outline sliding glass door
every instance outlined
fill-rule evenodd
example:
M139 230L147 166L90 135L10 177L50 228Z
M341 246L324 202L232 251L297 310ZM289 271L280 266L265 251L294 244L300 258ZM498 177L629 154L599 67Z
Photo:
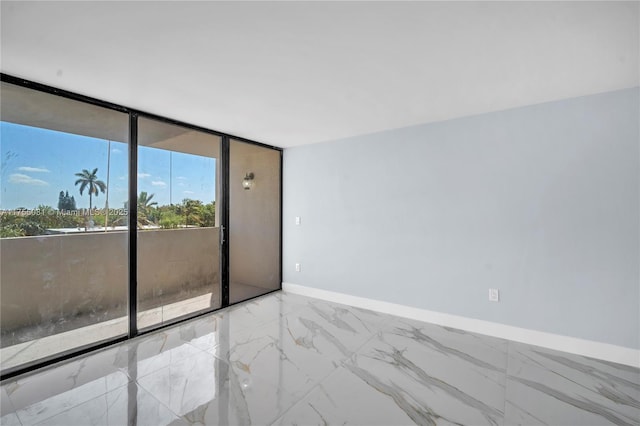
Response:
M238 302L279 289L281 285L281 266L280 255L281 233L281 151L232 139L229 148L229 289L230 304Z
M221 137L214 135L151 119L140 117L138 121L137 214L137 324L139 329L144 329L201 311L220 308L221 304L220 202L220 167Z

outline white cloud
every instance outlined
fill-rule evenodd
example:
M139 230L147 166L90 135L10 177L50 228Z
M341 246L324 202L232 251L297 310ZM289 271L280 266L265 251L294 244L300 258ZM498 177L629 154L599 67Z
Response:
M121 180L125 180L127 179L127 175L122 175L124 176L121 176L117 179Z
M187 190L182 192L184 193L182 194L190 195L195 194L195 192Z
M117 154L121 154L123 151L117 148L113 148L111 151L112 153Z
M33 178L27 175L15 173L10 175L9 180L12 183L20 184L24 184L40 186L47 186L50 184L45 181L38 179Z
M48 173L51 171L45 168L41 168L28 166L23 166L18 168L19 171L29 172L42 173Z
M150 177L151 175L147 173L138 173L138 178L143 178Z
M152 180L151 185L161 187L166 187L167 184L163 181L159 180L157 181L153 181Z
M178 180L187 180L187 178L183 176L179 176L175 178Z

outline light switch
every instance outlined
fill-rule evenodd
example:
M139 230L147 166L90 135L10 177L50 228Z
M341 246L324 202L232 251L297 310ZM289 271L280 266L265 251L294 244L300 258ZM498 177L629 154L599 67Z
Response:
M296 216L295 219L295 224L297 225L301 225L301 218L300 216Z
M495 302L499 302L500 301L499 294L499 289L489 289L489 301Z

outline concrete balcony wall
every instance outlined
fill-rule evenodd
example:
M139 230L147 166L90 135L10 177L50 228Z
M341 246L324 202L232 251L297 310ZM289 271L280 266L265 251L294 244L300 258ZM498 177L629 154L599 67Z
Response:
M0 319L2 334L26 327L36 327L64 329L64 325L84 316L91 323L127 315L128 245L126 232L109 232L68 235L55 235L0 239ZM188 229L141 231L138 235L138 267L139 309L149 309L180 300L212 292L219 293L219 228L189 228Z
M174 230L143 231L138 233L138 287L139 309L143 310L152 308L208 293L214 292L215 298L219 301L220 283L219 267L220 269L219 228L191 228Z

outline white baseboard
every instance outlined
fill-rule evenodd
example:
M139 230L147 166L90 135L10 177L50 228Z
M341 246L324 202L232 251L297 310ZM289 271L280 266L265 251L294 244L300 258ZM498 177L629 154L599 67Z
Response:
M514 341L594 358L640 368L640 350L599 342L511 326L503 324L437 312L351 295L283 282L282 287L283 291L371 310L379 312L421 321Z

